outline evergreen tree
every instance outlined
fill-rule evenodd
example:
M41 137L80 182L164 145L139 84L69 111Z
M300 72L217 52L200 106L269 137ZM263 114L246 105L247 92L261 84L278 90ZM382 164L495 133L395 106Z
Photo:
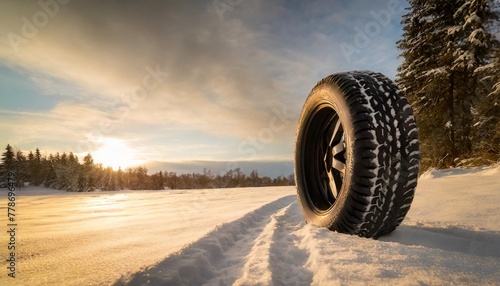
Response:
M35 169L35 156L33 152L31 151L30 151L27 158L28 162L28 180L30 183L30 184L34 185L33 180L34 179L33 172Z
M35 158L35 156L31 150L28 155L28 159L29 163L30 163L34 162Z
M58 182L57 184L57 179L55 169L55 165L57 161L56 157L54 155L50 154L49 155L48 159L42 160L43 175L44 173L45 178L44 182L44 186L48 188L57 188Z
M9 171L15 172L14 165L14 153L12 147L8 144L5 149L6 150L2 155L0 167L0 186L7 186L7 175Z
M102 190L107 191L113 191L117 190L116 180L113 169L111 167L107 167L105 170L105 174L103 182L103 186Z
M69 154L64 153L53 163L53 167L56 176L55 187L62 190L66 190L72 192L79 191L79 179L81 168L77 158L74 154L70 152Z
M163 190L164 188L164 177L162 171L156 174L158 175L156 180L154 181L155 183L154 185L156 190Z
M77 186L77 191L80 192L86 192L89 190L87 180L87 175L85 174L83 166L82 167L80 173L79 171Z
M131 190L135 190L137 187L137 178L135 173L132 168L128 168L127 171L126 178L126 182L127 188Z
M474 119L473 130L474 138L481 138L481 141L474 141L473 147L473 151L489 161L498 161L500 157L500 42L500 38L496 37L491 42L493 51L486 65L476 69L475 73L482 86L475 109L473 113ZM500 26L498 22L499 15L497 14L497 20L485 28L500 36ZM497 2L497 6L493 9L500 12L500 3Z
M8 170L13 170L14 168L14 153L12 147L8 144L5 149L6 150L2 155L2 168Z
M35 150L34 159L31 169L32 183L36 186L40 186L43 182L44 180L42 168L42 157L39 149L38 148Z
M95 172L94 171L94 163L92 155L89 153L84 157L83 162L82 175L81 181L82 187L82 191L88 192L90 191L94 191L96 187L96 180L94 176Z
M409 0L411 7L408 14L403 17L403 39L397 43L402 52L403 62L399 68L397 82L403 89L414 108L419 127L419 135L421 143L423 169L429 166L444 167L456 164L458 158L465 158L471 156L474 144L478 144L483 138L474 138L474 107L484 87L484 83L478 78L477 72L489 64L494 47L494 38L488 28L495 19L495 12L492 8L494 0L460 0L454 1L424 0Z
M17 188L21 188L25 186L25 182L28 183L29 181L29 165L28 161L26 157L20 149L16 153L14 163L14 170L16 174Z

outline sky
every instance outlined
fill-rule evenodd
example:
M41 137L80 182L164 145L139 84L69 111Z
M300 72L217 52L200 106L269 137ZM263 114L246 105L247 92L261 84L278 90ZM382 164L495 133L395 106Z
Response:
M278 162L283 174L288 174L293 158L296 127L302 104L317 81L335 72L350 70L375 70L395 79L400 59L396 44L402 33L400 21L408 2L402 0L348 1L223 0L205 1L95 1L42 0L38 1L0 1L0 145L10 145L26 152L39 148L43 153L72 152L82 157L89 152L103 164L125 165L170 162L241 162L270 162Z

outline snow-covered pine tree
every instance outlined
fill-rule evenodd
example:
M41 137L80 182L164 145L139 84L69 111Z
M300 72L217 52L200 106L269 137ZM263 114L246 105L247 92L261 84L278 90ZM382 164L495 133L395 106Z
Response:
M471 23L469 26L469 41L474 48L477 46L480 48L484 47L483 38L487 38L486 43L490 45L485 53L484 61L474 71L474 77L479 83L480 88L477 94L477 100L474 107L472 132L474 137L481 140L474 140L473 149L474 153L489 161L498 161L500 158L500 26L499 22L500 16L500 2L494 1L485 6L485 11L481 10L482 6L475 2L479 1L472 1L471 5L465 15L468 19L478 17L487 21L481 21L482 25L478 27L476 22L471 20L465 21Z
M445 160L453 157L455 152L454 131L454 98L453 89L454 79L450 72L451 60L450 51L452 47L443 41L447 35L445 27L450 25L453 15L452 11L456 9L457 3L448 3L440 4L438 0L423 1L419 0L410 0L411 7L409 13L403 16L403 39L398 42L398 46L402 51L401 56L405 59L398 69L397 83L402 87L413 106L419 127L419 138L421 142L422 160L423 169L429 165L438 166Z
M456 164L458 159L472 156L473 145L478 143L479 138L473 138L473 110L482 85L475 72L479 68L487 64L492 50L494 38L486 27L494 21L493 0L460 0L454 1L424 0L410 0L409 13L403 16L403 39L398 42L398 46L402 51L403 62L398 69L397 81L414 107L419 127L419 136L421 141L422 161L422 171L430 166L444 167Z
M477 115L482 116L489 111L483 108L495 103L488 96L492 91L493 86L483 77L498 77L500 71L497 66L491 66L495 63L494 55L498 47L498 41L493 34L494 29L498 29L498 13L494 6L496 2L489 0L468 0L455 12L454 16L457 22L457 30L460 35L452 68L459 72L462 71L464 84L460 85L462 94L461 111L463 136L462 141L466 143L467 150L462 150L469 153L484 146L491 145L487 141L488 136L483 136L473 132L473 128L478 121ZM479 155L489 157L489 154L480 151L480 154L472 154L474 157ZM492 127L489 131L494 133L498 126L489 125ZM492 121L498 121L499 112L497 112ZM499 154L497 140L497 159Z
M500 158L500 49L497 41L496 51L490 63L484 66L479 68L475 71L478 76L482 89L473 113L474 120L473 129L474 138L481 138L473 146L473 151L486 160L497 162Z

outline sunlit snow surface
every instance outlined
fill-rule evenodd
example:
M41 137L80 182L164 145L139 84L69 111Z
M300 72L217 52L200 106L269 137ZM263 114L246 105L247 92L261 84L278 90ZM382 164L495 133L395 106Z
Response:
M500 167L487 169L433 171L421 176L413 205L403 224L392 235L373 240L335 233L305 224L292 187L175 191L127 191L77 194L43 189L30 189L18 191L17 219L18 223L17 279L6 279L6 262L0 269L0 285L233 285L346 285L350 284L423 285L500 285ZM0 221L6 230L6 193L4 189L0 192ZM0 236L0 254L7 256L7 232Z

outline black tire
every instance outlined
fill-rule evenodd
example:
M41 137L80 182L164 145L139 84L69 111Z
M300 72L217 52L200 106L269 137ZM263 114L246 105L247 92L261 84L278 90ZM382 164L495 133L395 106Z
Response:
M377 237L391 232L402 222L410 207L417 183L420 157L416 123L410 105L393 82L381 74L368 71L355 71L334 74L323 79L313 88L304 105L300 117L296 136L295 157L295 175L297 183L297 193L305 219L309 223L343 233L355 234L364 237Z

